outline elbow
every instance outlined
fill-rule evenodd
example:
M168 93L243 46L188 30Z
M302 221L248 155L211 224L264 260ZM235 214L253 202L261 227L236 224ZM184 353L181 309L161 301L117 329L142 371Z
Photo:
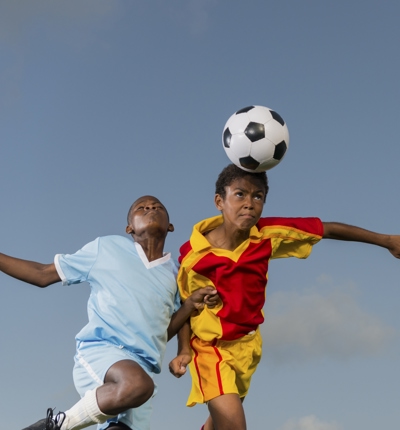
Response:
M36 286L42 289L47 287L52 284L47 282L42 281L44 282L40 282L34 285L36 285Z
M45 288L52 284L52 282L50 282L44 277L38 277L31 281L27 280L28 283L42 289L43 288Z
M54 263L52 264L46 265L42 273L41 282L39 286L41 288L45 288L53 284L61 281L61 279L55 267Z
M58 274L54 269L52 265L46 265L40 270L35 278L35 283L33 284L40 288L45 288L61 280L60 279L58 275Z
M167 332L167 342L169 342L176 334L176 332L172 332L174 331L168 329Z

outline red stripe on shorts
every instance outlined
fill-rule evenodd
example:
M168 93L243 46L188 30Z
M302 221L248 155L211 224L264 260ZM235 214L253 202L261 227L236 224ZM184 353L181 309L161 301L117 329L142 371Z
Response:
M201 381L199 368L198 363L198 352L195 348L193 344L195 337L193 337L190 342L192 350L193 350L195 355L194 360L194 362L196 369L198 377L199 385L201 391L204 398L204 393Z
M216 375L217 377L220 394L221 395L223 395L224 394L222 382L222 379L220 371L220 364L222 360L222 357L217 347L215 346L217 342L216 338L213 342L213 348L219 360L216 364Z

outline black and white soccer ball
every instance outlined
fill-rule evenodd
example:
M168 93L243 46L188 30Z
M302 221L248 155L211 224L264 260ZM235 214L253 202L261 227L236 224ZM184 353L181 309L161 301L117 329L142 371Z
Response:
M289 134L287 126L282 117L272 109L262 106L249 106L234 113L227 121L223 130L222 139L223 146L230 161L247 172L259 172L268 170L276 166L284 157L287 151L289 143Z

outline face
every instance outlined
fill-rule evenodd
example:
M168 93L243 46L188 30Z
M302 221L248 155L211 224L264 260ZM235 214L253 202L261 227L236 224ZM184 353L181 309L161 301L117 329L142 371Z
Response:
M168 213L165 207L156 197L150 196L143 196L134 202L130 210L129 219L129 223L126 229L127 234L133 234L138 236L142 233L146 231L148 232L157 231L165 232L165 234L169 231L173 231L174 229L173 225L169 223L169 218Z
M216 208L222 212L224 219L224 224L240 230L250 230L258 221L261 216L265 199L265 189L260 185L259 181L254 180L251 176L246 176L232 182L229 186L225 187L226 195L224 199L218 194L215 197Z

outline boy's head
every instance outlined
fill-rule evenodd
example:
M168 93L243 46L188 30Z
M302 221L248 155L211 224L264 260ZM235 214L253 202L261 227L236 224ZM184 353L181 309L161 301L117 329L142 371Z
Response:
M226 187L229 187L235 180L240 179L247 177L253 178L251 179L257 182L261 188L265 190L265 194L264 203L269 189L267 176L265 172L261 172L253 173L247 172L233 164L230 164L224 168L219 175L215 185L215 194L221 196L224 200L226 196Z
M168 232L174 231L174 227L169 221L169 215L164 205L154 196L145 195L137 199L131 206L128 212L126 232L134 236L135 240L143 234L143 233L153 235L157 234L166 236Z
M249 173L239 168L235 165L231 164L224 168L217 180L214 200L216 207L221 213L223 217L223 223L231 232L236 230L244 232L248 234L250 230L260 219L268 190L268 186L267 177L265 172L257 173Z

